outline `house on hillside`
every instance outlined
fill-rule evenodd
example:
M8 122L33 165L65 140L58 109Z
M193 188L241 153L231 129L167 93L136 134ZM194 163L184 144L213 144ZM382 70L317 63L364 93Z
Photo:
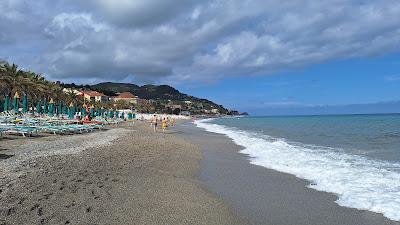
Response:
M63 92L67 94L72 93L76 94L77 95L82 95L82 92L78 90L70 88L63 88Z
M215 109L211 109L211 113L216 114L220 113L219 112L219 110L214 108Z
M108 101L109 101L109 97L102 93L95 91L84 91L83 94L84 98L89 101L103 102Z
M112 99L115 101L120 101L120 100L124 101L128 103L137 104L138 102L138 97L129 92L124 92L122 93L121 93L117 96Z

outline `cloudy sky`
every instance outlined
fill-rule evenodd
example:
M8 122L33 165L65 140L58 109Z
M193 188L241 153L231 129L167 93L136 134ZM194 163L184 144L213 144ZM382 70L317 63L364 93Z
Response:
M183 91L209 98L239 109L249 109L303 106L369 103L400 100L398 92L400 83L400 0L327 0L323 1L307 0L199 0L118 0L83 0L0 0L0 58L18 64L24 68L45 74L49 79L80 83L92 83L106 81L119 81L139 83L171 84Z

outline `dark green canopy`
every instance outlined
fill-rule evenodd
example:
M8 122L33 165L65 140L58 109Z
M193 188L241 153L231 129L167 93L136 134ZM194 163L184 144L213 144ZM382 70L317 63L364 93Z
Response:
M23 113L28 113L28 109L29 111L28 106L28 96L26 95L24 95L23 102Z
M43 113L46 114L48 113L48 101L46 97L43 104Z
M4 108L5 113L6 112L10 110L9 105L10 104L9 101L9 96L5 96L3 110Z
M75 106L71 103L69 106L68 115L68 119L73 119L74 118L75 110Z
M49 103L48 110L48 115L50 116L54 116L55 105L53 99L51 99Z
M41 102L39 99L36 106L36 110L37 114L41 114L42 112L42 107Z

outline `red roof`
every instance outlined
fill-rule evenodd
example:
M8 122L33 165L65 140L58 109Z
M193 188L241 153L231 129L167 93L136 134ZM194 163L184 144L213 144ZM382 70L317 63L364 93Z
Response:
M130 98L135 98L137 97L132 94L133 93L127 92L122 92L124 93L120 93L116 98L123 98L121 99L125 98L127 99Z
M84 93L85 95L89 95L91 97L102 96L106 96L104 94L96 91L85 91Z

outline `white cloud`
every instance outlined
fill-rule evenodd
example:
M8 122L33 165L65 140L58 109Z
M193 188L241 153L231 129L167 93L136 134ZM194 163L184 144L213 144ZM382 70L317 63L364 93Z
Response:
M4 0L0 5L7 12L0 15L0 44L4 45L0 57L19 63L26 67L43 72L54 79L107 80L120 80L130 77L139 82L186 82L192 80L213 81L225 76L266 75L276 71L292 69L331 60L379 55L400 51L400 2L396 0L366 1L337 0L317 1L308 0L296 1L219 0L199 1L189 0L184 2L175 0L169 1L159 0L137 1L123 0L116 4L112 0L84 1L71 0L53 1L48 0L36 1L18 1Z

